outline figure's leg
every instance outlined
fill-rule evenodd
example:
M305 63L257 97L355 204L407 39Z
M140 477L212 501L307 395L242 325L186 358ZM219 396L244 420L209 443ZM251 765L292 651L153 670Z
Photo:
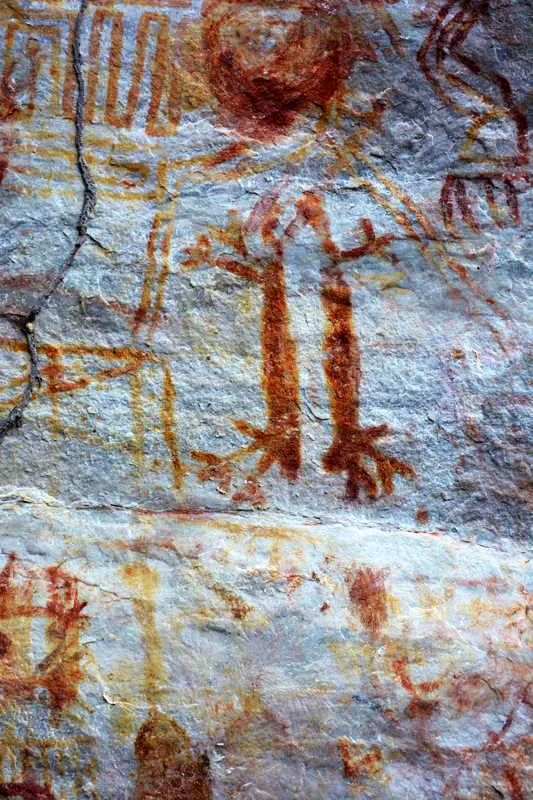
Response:
M282 261L272 261L265 270L264 281L261 340L262 340L263 370L262 381L267 409L266 449L258 465L258 472L264 471L271 463L278 462L282 472L289 480L295 480L301 464L301 442L299 396L299 381L296 357L296 347L290 332L289 321L289 314L284 276L284 267Z
M298 368L296 358L296 346L290 331L290 318L286 292L283 240L283 234L277 230L281 212L276 194L267 199L255 213L254 221L267 248L268 256L260 259L249 258L242 235L237 235L234 221L227 229L219 231L218 238L235 249L234 257L213 257L211 239L203 238L187 263L190 267L198 261L211 263L256 284L261 288L262 298L260 337L262 356L262 386L266 409L266 425L261 429L242 419L235 420L235 426L250 442L224 457L193 450L192 457L204 464L199 473L200 481L215 479L221 491L227 492L231 484L232 464L242 462L256 454L256 460L246 479L250 486L257 487L257 479L277 463L283 476L292 481L296 480L301 464L301 430ZM236 496L243 499L245 492L238 492Z
M360 404L360 380L361 374L360 349L353 322L352 294L337 258L332 258L322 271L321 292L321 301L325 316L325 328L323 342L325 357L323 362L328 391L331 418L333 429L333 440L323 458L324 469L333 473L346 473L346 494L349 499L356 499L362 488L370 498L377 498L380 483L384 494L392 494L394 474L413 478L414 472L408 465L396 458L383 454L376 446L376 441L386 435L389 429L384 425L361 428L359 416ZM367 465L368 460L374 462L375 474Z
M296 347L290 331L290 319L285 280L284 251L284 234L278 230L281 209L276 194L261 206L260 224L261 236L270 254L263 266L261 283L263 295L263 304L261 317L262 385L267 411L267 424L264 430L251 429L251 436L262 452L256 464L254 475L264 474L273 464L278 463L282 474L291 481L296 480L301 464L301 435L299 389L299 380L296 357Z
M364 489L369 497L377 498L380 484L385 494L393 493L393 478L396 473L411 478L415 472L398 459L382 454L374 443L389 432L386 424L362 429L360 422L360 390L361 370L359 342L354 328L352 294L342 269L342 262L377 253L394 263L394 257L386 253L391 236L376 237L371 222L365 219L361 221L364 242L359 246L345 251L339 249L332 237L328 218L322 198L314 192L305 192L297 203L299 224L310 225L317 233L327 262L321 270L320 298L325 317L323 348L325 354L324 371L327 385L333 434L333 440L323 458L324 469L333 473L346 473L346 492L349 499L357 499L360 489ZM374 462L375 471L369 468L368 461Z

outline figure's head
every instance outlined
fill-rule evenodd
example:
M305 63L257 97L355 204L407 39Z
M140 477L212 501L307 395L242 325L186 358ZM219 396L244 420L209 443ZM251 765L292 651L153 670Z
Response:
M267 140L287 133L297 116L313 108L324 108L342 86L356 60L374 58L371 46L362 42L357 33L353 17L342 0L206 0L202 8L203 26L203 44L210 87L225 114L236 128L245 133Z

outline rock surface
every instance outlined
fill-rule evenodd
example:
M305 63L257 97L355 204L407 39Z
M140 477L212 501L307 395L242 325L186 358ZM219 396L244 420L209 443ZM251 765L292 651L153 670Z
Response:
M435 798L523 800L528 797L528 735L530 727L528 557L528 153L526 116L528 13L527 0L352 0L4 0L0 7L0 503L0 797L40 800L242 800Z
M460 797L525 797L530 702L527 654L528 608L523 584L527 559L516 547L504 551L458 541L451 537L371 524L286 523L286 518L255 513L244 519L231 515L190 515L138 511L75 509L41 493L10 491L2 496L3 553L17 552L1 574L5 600L1 612L7 663L3 681L5 726L1 746L14 760L4 759L4 774L23 770L25 746L33 779L51 780L57 797L229 798Z

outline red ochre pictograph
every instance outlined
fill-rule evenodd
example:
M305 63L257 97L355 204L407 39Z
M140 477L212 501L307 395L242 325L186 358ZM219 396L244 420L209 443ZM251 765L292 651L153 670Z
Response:
M94 754L94 738L89 732L76 730L85 706L80 696L80 685L88 678L89 650L83 638L90 623L88 603L80 597L80 581L59 565L41 566L30 565L13 553L3 560L0 569L0 704L2 711L0 722L0 797L39 800L55 800L59 795L51 788L59 781L68 783L70 795L74 798L89 797L96 800L95 792L87 791L87 782L96 776L97 764ZM15 726L10 712L27 714L30 708L39 708L52 722L47 735L27 730L27 725ZM62 734L59 727L67 719L69 727L69 735Z
M195 245L190 248L182 267L188 269L207 264L227 271L261 287L263 299L261 318L262 384L267 412L266 429L257 429L244 420L235 420L234 424L238 431L251 440L249 444L224 457L207 452L193 451L192 456L203 464L199 474L201 480L215 480L224 491L231 485L232 464L242 461L252 454L260 453L254 469L247 477L245 487L234 495L235 503L247 499L253 504L262 505L264 499L258 487L258 479L277 463L283 476L293 481L297 479L302 459L300 396L295 342L292 338L285 283L284 250L286 242L292 239L298 227L310 226L316 233L328 261L321 271L320 296L324 315L323 364L328 391L333 440L322 461L325 471L346 474L346 496L356 500L362 489L372 499L380 493L393 494L393 476L414 477L414 470L399 459L383 454L376 443L388 433L387 425L365 428L360 425L359 412L361 372L359 344L353 321L352 291L344 276L342 265L371 254L389 263L395 263L395 256L390 251L391 235L376 237L370 219L360 220L361 242L355 247L341 250L333 241L322 197L314 192L306 192L295 202L296 216L283 231L280 224L281 209L278 192L261 199L244 223L234 211L225 229L211 228L211 236L199 234ZM252 257L248 250L245 238L258 230L269 253L269 258ZM216 241L233 250L232 256L218 256L212 247ZM374 464L375 471L368 467L368 460Z
M473 29L491 14L488 0L449 0L440 7L431 23L430 32L418 54L420 68L440 100L471 121L459 154L459 159L468 169L459 169L445 178L441 195L441 209L445 227L449 234L459 238L458 222L471 231L479 231L479 221L475 207L484 199L494 223L499 227L521 224L518 189L528 185L528 174L525 168L528 164L529 156L526 112L517 105L510 83L504 75L487 69L467 52L467 40ZM501 141L498 127L505 131L505 142Z
M367 137L386 122L387 100L357 98L349 82L360 65L378 69L386 59L405 57L401 35L387 1L297 0L285 3L206 0L196 17L185 0L93 2L88 5L83 38L86 85L84 149L101 199L131 208L149 204L151 218L144 256L145 269L137 302L116 302L116 312L129 320L132 340L127 348L96 348L89 342L68 345L41 343L39 349L46 361L43 393L58 400L63 394L128 375L138 474L147 467L142 392L144 369L156 369L161 398L158 429L165 444L174 487L181 489L190 466L180 451L176 417L177 393L169 362L148 349L161 325L177 239L176 219L183 187L227 183L274 170L294 173L310 159L318 159L326 181L348 174L354 187L366 193L404 234L455 298L467 295L497 318L507 314L481 290L469 270L448 252L440 224L376 164L364 147ZM484 201L495 226L521 225L520 190L527 180L526 119L505 76L485 69L467 51L468 37L491 13L487 2L456 1L428 4L417 14L430 31L418 53L418 65L439 100L471 122L454 172L444 177L440 201L444 232L456 238L482 231L476 203ZM193 450L201 481L213 479L227 492L235 465L253 456L257 463L231 497L236 501L266 502L258 478L276 464L287 480L297 481L304 457L299 404L298 354L291 332L284 273L287 231L280 230L282 197L274 192L262 198L244 222L230 211L227 228L200 236L182 265L185 270L203 262L232 273L262 289L260 337L266 420L262 429L238 418L234 426L249 442L228 456ZM72 134L47 131L42 114L73 120L76 84L70 55L77 9L69 2L44 2L37 8L13 1L0 9L4 34L0 100L0 177L3 189L45 198L57 192L73 198L71 183L77 179ZM320 299L323 315L323 370L328 389L332 440L322 459L323 470L344 476L348 498L393 493L395 477L412 478L413 467L383 452L379 441L389 433L386 424L366 428L360 421L361 351L354 318L354 297L345 273L346 264L368 254L394 264L390 238L375 235L372 219L359 219L359 239L352 249L342 250L333 239L323 201L321 181L297 200L293 229L312 228L329 263L320 269ZM177 158L171 147L186 113L209 115L223 142L210 151ZM81 368L68 377L60 361L74 352L109 362L89 378ZM271 256L259 265L246 249L246 229L255 226ZM491 143L494 124L508 131L504 152ZM217 255L214 242L231 239L232 257ZM481 314L501 348L505 348L500 328ZM126 134L141 130L150 140L150 152L134 137ZM4 338L1 348L14 353L25 345ZM30 280L32 276L5 275L6 286ZM292 144L273 151L264 148L286 141ZM35 100L46 85L46 101ZM18 379L7 387L10 397Z
M30 700L35 699L37 689L45 689L48 702L52 709L62 710L75 701L78 694L78 686L83 677L82 665L83 653L80 636L87 626L88 618L85 609L87 603L79 600L78 581L58 567L53 566L40 571L23 567L14 554L9 557L0 573L0 693L7 704L13 699ZM46 625L45 632L47 643L47 652L35 663L32 657L31 629L35 622L44 618ZM41 603L35 598L44 591L45 600Z

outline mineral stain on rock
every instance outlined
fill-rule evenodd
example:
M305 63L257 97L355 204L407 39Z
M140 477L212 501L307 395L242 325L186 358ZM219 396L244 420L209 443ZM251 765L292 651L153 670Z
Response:
M429 513L427 509L423 508L418 508L415 515L416 522L422 525L428 524L429 520Z
M384 570L374 570L369 567L362 567L351 573L345 578L349 586L349 598L356 609L362 624L369 633L375 635L380 633L387 620L387 596L385 591L384 576Z
M140 728L136 737L134 750L137 766L135 800L210 800L212 796L209 759L205 753L196 754L192 748L189 736L170 716L155 710Z

